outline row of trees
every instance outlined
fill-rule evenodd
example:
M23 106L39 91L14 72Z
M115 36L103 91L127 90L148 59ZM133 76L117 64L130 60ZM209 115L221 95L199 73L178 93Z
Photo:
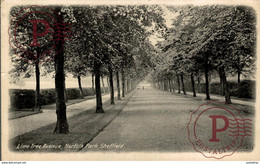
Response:
M205 79L206 95L206 99L210 99L209 86L210 77L218 75L225 95L225 99L226 103L231 103L227 78L229 76L233 76L237 73L237 82L240 83L241 74L242 75L246 76L254 74L255 66L256 32L256 18L254 10L252 8L244 6L225 6L214 5L210 6L193 6L169 7L167 8L178 15L173 21L173 27L168 29L162 42L158 43L158 48L156 51L164 55L152 55L155 65L151 80L156 87L161 88L167 84L174 92L173 83L177 83L179 94L182 86L183 93L186 94L184 78L190 79L190 83L192 84L193 96L196 97L195 78L198 84L200 84L202 79Z
M49 8L35 6L24 9L20 6L13 8L11 12L12 20L9 33L11 37L10 41L14 46L12 50L16 55L11 55L13 68L10 73L13 81L35 75L36 79L36 109L39 110L40 75L54 74L55 81L57 122L54 133L69 133L69 128L66 115L65 92L65 75L72 74L78 81L80 91L83 96L81 81L82 77L90 75L95 79L96 109L96 113L104 113L101 92L101 82L106 75L110 85L110 104L115 104L114 97L114 79L116 79L118 99L125 96L125 87L128 90L150 73L153 85L159 88L168 85L172 91L174 82L178 84L178 91L182 87L184 95L186 93L184 82L185 77L190 77L193 90L193 96L196 96L195 76L199 84L204 74L206 86L206 98L210 100L209 87L209 77L214 74L218 75L224 90L227 103L231 103L228 87L227 76L237 74L239 84L241 75L253 74L254 70L256 33L255 28L255 14L252 8L241 6L189 6L167 7L171 12L178 13L177 17L173 19L173 27L166 29L163 11L159 6L153 5L149 6L83 6L61 7L57 6ZM164 40L158 43L156 49L149 41L150 36L155 33L162 36ZM49 35L42 35L46 32L46 21L50 26ZM35 24L33 20L47 20L43 23ZM36 30L38 34L36 40L37 44L31 44L35 42L34 34ZM55 59L46 61L51 56ZM49 13L44 17L42 13ZM15 45L22 42L22 46ZM21 19L18 15L24 15Z
M11 38L10 42L14 44L12 52L18 55L11 55L13 67L10 73L13 81L16 81L21 78L26 78L35 75L36 79L36 111L40 108L39 100L40 86L40 71L43 71L42 75L54 74L56 94L56 106L57 122L54 133L69 133L69 127L66 115L65 92L65 74L71 74L78 80L79 88L82 94L81 78L90 74L95 81L96 109L96 113L104 113L102 104L101 87L101 81L105 75L109 77L110 95L110 104L115 104L114 97L114 76L116 76L117 85L118 99L125 96L126 92L130 90L141 80L145 77L152 67L149 54L153 51L153 47L148 40L152 30L155 30L162 34L165 29L164 20L162 17L163 12L159 6L84 6L62 7L57 6L49 8L34 6L25 9L19 6L13 8L11 12L12 19L12 23L10 28ZM50 35L42 35L46 29L46 24L41 22L37 24L38 42L38 46L32 46L34 27L31 20L46 20L51 28ZM51 54L55 60L46 60ZM17 42L22 43L22 47L15 45ZM17 15L22 15L20 14L25 13L20 19ZM42 16L42 13L48 13L47 16ZM50 50L50 45L54 45L54 48ZM54 17L56 22L51 23ZM48 50L48 56L44 53ZM51 14L51 18L47 17ZM41 62L44 58L45 62Z

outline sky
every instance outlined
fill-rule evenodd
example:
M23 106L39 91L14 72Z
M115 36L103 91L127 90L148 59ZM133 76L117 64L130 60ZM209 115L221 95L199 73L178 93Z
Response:
M166 5L160 5L160 6L164 12L163 17L164 18L166 22L165 23L167 27L167 28L171 28L172 26L172 19L176 18L178 15L178 13L174 13L167 9ZM158 41L162 41L164 39L158 38L158 37L156 33L153 34L155 35L151 35L149 39L152 44L155 45Z

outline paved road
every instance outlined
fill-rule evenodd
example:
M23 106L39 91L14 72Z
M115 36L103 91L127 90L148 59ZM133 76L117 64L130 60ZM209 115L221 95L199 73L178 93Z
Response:
M202 104L207 100L193 100L193 98L186 98L181 95L172 94L172 93L149 88L148 90L136 90L134 95L120 114L101 132L89 143L85 147L82 151L126 151L158 151L162 152L167 151L176 151L181 152L194 151L188 139L188 134L186 125L189 121L191 113L198 108ZM198 122L198 126L205 126L205 131L201 130L202 138L205 139L211 135L211 125L206 125L202 122ZM240 150L248 150L252 149L252 140L250 137L246 137L244 144ZM242 117L253 119L255 115L251 114L242 113ZM218 126L223 126L221 121Z

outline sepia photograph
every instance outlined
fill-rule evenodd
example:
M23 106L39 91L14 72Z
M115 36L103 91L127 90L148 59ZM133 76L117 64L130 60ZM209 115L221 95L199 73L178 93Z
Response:
M243 159L259 161L257 154L260 148L258 142L260 128L257 119L257 71L257 35L258 5L240 3L234 4L215 3L203 4L183 3L179 4L169 3L106 3L60 3L56 4L38 3L14 3L3 2L7 7L2 10L1 34L6 38L1 43L1 78L2 158L6 160L54 160L56 154L60 157L55 160L107 160L117 160L117 156L122 160L160 160L178 159L185 160L235 160Z

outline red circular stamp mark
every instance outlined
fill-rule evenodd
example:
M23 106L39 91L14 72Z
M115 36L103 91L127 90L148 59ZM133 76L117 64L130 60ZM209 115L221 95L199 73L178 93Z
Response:
M36 62L38 63L46 61L54 58L54 56L61 52L63 49L64 42L67 40L71 33L70 24L62 22L62 14L58 13L54 10L50 8L43 6L38 6L34 5L26 8L21 8L17 7L12 9L11 14L11 23L9 29L9 43L12 49L13 53L20 57L26 61L34 63Z
M252 127L251 119L243 119L238 110L230 105L225 105L225 107L214 107L214 103L210 102L199 106L199 108L191 114L190 119L188 125L187 123L188 137L190 142L193 146L194 150L200 153L207 158L211 158L220 159L224 158L226 156L231 156L235 151L239 149L243 142L244 136L251 136L252 131ZM218 102L213 102L216 103L225 104Z

